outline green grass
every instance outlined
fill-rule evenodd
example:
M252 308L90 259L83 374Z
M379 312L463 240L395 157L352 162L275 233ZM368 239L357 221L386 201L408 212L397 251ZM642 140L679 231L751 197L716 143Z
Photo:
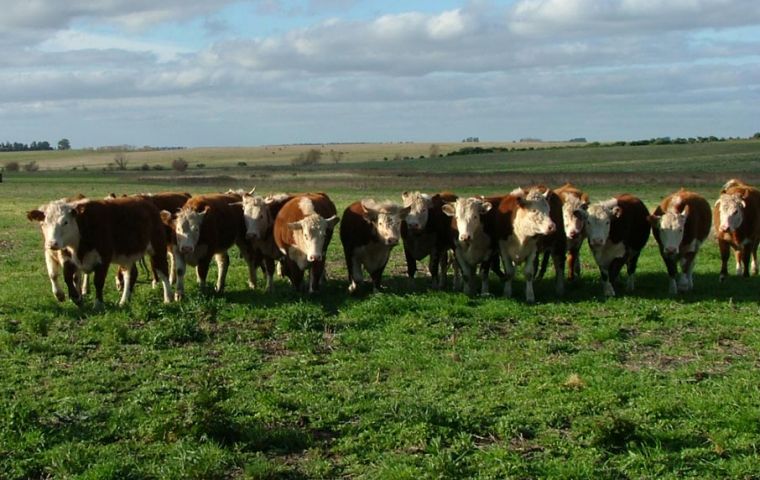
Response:
M588 250L582 251L584 281L569 287L564 300L554 298L552 274L536 286L537 305L525 305L521 280L515 285L516 299L468 297L460 293L427 291L424 275L408 289L400 247L394 251L388 271L388 293L349 296L338 238L329 249L329 282L320 296L304 298L279 279L273 296L247 290L244 266L234 253L226 294L201 296L191 275L185 302L163 306L159 292L151 290L143 272L131 304L121 309L111 278L106 285L106 311L57 302L48 289L38 228L25 219L24 212L48 200L80 191L94 197L113 191L143 191L177 187L170 182L145 184L132 177L91 174L6 177L0 192L0 478L480 478L756 478L760 427L760 280L733 277L719 284L717 246L708 240L698 258L695 292L669 299L664 268L651 240L641 259L636 293L605 301ZM385 178L369 188L350 179L330 179L330 193L341 211L349 202L367 195L398 198L399 192L429 181L422 176ZM679 185L624 185L633 175L588 188L595 200L623 190L634 190L651 206ZM258 185L264 191L303 187L301 180L285 178ZM696 187L712 201L723 178L717 175L712 185ZM187 188L194 192L225 190L228 185L200 184ZM459 193L484 193L491 187L470 185ZM691 169L690 160L679 162L681 172ZM692 153L676 152L675 158L692 158Z

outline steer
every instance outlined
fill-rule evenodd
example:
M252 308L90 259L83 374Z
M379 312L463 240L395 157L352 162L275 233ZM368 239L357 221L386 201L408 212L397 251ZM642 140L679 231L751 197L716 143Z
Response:
M563 202L560 196L554 191L542 185L523 190L525 196L533 190L544 197L548 206L548 215L554 225L554 229L550 234L538 236L537 250L534 260L535 281L543 278L548 264L548 258L552 256L555 274L555 292L561 296L564 292L564 275L567 250L567 243L563 215ZM540 269L537 268L542 253L544 254Z
M429 269L432 279L433 288L444 288L448 266L449 251L454 248L451 226L451 222L442 209L444 203L456 201L457 197L453 193L443 192L431 196L420 192L403 192L402 197L404 207L410 207L410 211L401 225L401 233L407 265L407 271L410 281L414 278L417 268L416 263L429 255L430 259Z
M132 279L135 262L147 253L163 285L164 301L171 302L171 287L168 280L168 267L166 257L166 239L159 211L152 203L136 198L120 198L112 200L98 200L69 203L64 201L52 202L45 209L29 212L29 218L40 222L48 250L67 250L74 268L65 268L66 283L71 286L77 269L87 273L94 272L94 282L96 293L95 307L103 307L103 288L108 268L113 261L123 269L124 285L119 305L128 303L134 283ZM81 294L71 287L69 293L75 303L82 304Z
M696 256L700 247L709 234L711 223L711 209L709 204L701 195L682 189L677 192L665 197L649 218L652 228L653 235L659 246L660 252L667 269L670 278L669 285L669 294L676 294L680 291L688 291L693 289L693 272ZM677 281L678 266L679 261L681 265L681 274Z
M363 281L363 273L362 268L366 269L371 278L373 285L373 290L377 291L381 289L381 279L392 249L399 241L402 221L406 218L412 207L402 207L390 201L379 203L370 199L364 199L353 203L345 209L340 228L340 237L343 246L349 282L348 292L354 293Z
M713 223L720 250L721 260L720 280L724 280L727 275L727 263L731 247L737 251L736 274L750 275L750 259L752 274L758 274L757 253L758 245L760 241L760 193L757 189L745 185L730 187L722 193L714 205L713 214Z
M649 213L643 202L638 198L628 194L624 194L608 200L590 205L588 209L587 229L589 245L600 271L603 291L606 296L615 296L613 284L617 279L623 265L627 265L628 278L627 283L627 290L632 291L635 285L634 277L640 252L646 244L650 233Z
M267 280L267 292L273 292L273 278L275 270L275 262L284 256L277 246L274 239L274 228L275 220L280 210L293 196L286 194L278 194L265 197L254 195L255 188L249 192L242 193L242 203L246 232L245 237L251 247L253 255L262 263ZM256 265L252 263L253 271L249 272L251 280L251 288L255 289L257 281L256 276Z
M162 220L173 230L176 237L175 259L177 278L176 297L179 301L184 295L184 280L187 264L195 266L200 289L204 290L212 256L216 261L218 269L215 289L217 293L223 292L229 263L228 249L235 243L238 247L242 256L247 263L252 261L249 248L245 241L243 213L240 205L241 197L235 194L210 194L191 197L176 214L165 210L161 212Z
M313 293L319 290L320 283L324 277L324 273L327 249L331 240L334 228L338 221L335 205L325 193L308 193L294 196L283 205L276 217L273 232L275 242L283 257L283 269L296 290L302 290L304 271L309 270L308 292Z
M586 237L586 222L589 199L588 195L569 183L566 184L553 191L558 195L562 202L562 222L566 239L567 261L568 280L573 281L579 278L581 271L580 252L583 242ZM547 261L545 255L541 273L545 270Z

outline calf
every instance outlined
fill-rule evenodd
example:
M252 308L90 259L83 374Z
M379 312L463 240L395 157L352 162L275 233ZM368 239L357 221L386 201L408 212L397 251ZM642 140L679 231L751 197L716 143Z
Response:
M163 285L165 303L171 301L171 289L168 279L168 268L166 258L166 240L158 208L150 203L138 198L121 198L107 201L53 202L44 209L29 212L29 218L40 222L47 246L52 251L67 250L74 268L65 268L67 285L73 284L73 276L77 269L87 273L94 272L94 284L96 291L96 307L103 307L103 288L108 268L112 262L122 267L124 286L119 305L128 303L134 283L132 279L135 262L148 253ZM70 294L74 303L81 304L82 300L78 292L70 287Z
M653 235L658 244L660 252L667 269L670 278L669 289L670 294L675 294L679 291L688 291L693 289L693 270L696 256L701 245L708 236L711 225L711 211L709 203L700 195L682 189L677 192L665 197L649 218L652 228ZM680 261L681 267L681 275L677 282L677 265Z
M372 279L374 291L380 290L382 275L389 259L391 250L399 241L402 222L408 215L412 207L402 207L390 201L379 203L373 200L367 199L350 204L344 211L340 229L340 236L343 247L349 282L348 292L355 292L363 280L362 268L366 269Z
M273 232L275 242L283 257L283 269L296 290L302 289L304 271L309 270L308 292L313 293L318 291L320 283L323 279L327 249L332 238L334 227L339 221L335 206L328 196L322 193L309 193L295 196L283 205L276 217Z
M402 197L404 207L410 207L410 211L401 225L401 233L407 265L407 272L410 280L414 278L417 268L416 263L429 255L430 259L429 268L434 288L443 288L445 284L448 262L449 250L453 250L454 246L450 220L442 210L444 203L453 202L457 199L456 195L448 192L439 193L432 196L418 192L403 192Z
M553 259L555 274L555 292L560 296L564 294L564 275L567 250L567 240L564 226L563 209L563 202L560 196L554 191L542 185L522 190L526 196L532 190L542 194L548 204L548 215L554 225L554 229L551 233L538 236L537 249L534 262L535 281L543 278L547 267L549 256ZM543 259L540 269L536 267L543 252Z
M278 248L274 238L274 227L277 216L282 208L293 196L286 194L271 195L266 197L254 195L255 187L252 191L242 194L242 205L246 230L245 237L251 248L256 260L261 262L267 279L267 291L271 292L273 288L273 278L275 270L275 261L281 259L283 255ZM251 280L250 288L256 288L256 266L252 261L253 271L249 272Z
M627 265L628 279L627 287L629 291L633 290L635 285L634 278L638 260L641 251L646 244L650 233L649 212L641 200L629 194L624 194L605 201L596 203L589 206L587 224L588 242L600 271L604 294L608 296L615 296L613 284L616 280L623 265Z
M204 290L212 256L216 261L218 269L215 289L219 294L224 290L229 261L228 249L235 243L247 263L252 261L249 248L245 241L245 230L240 196L233 194L210 194L190 197L178 212L173 213L166 210L161 211L162 221L172 229L176 238L175 259L177 279L176 297L179 301L184 295L184 278L188 264L196 267L196 273L201 290Z
M577 279L580 275L581 271L580 252L583 242L586 237L586 227L587 211L589 203L589 199L588 195L569 183L567 183L554 191L558 196L562 203L562 223L566 240L567 262L568 280L572 281ZM542 273L545 268L547 260L545 255L542 267Z
M713 222L721 256L721 262L720 281L724 280L727 275L727 263L731 247L737 251L736 274L743 274L746 278L750 273L750 259L752 274L758 274L757 253L758 245L760 241L760 193L757 189L745 185L730 187L724 191L716 202L713 209Z

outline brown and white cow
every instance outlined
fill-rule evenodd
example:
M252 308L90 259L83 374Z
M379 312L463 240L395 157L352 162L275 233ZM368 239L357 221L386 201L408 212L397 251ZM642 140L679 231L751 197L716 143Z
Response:
M731 178L721 187L720 194L724 193L730 188L739 186L744 187L748 187L752 186L748 184L747 183L740 179L735 178Z
M308 270L309 274L308 292L313 293L319 290L320 284L324 278L324 273L327 250L332 237L334 228L339 220L336 214L336 207L327 195L322 193L309 193L294 196L284 204L275 218L274 231L274 240L283 257L283 270L297 291L302 289L304 273Z
M433 288L443 288L445 285L449 259L449 253L454 247L451 221L442 209L444 203L456 201L457 196L449 192L443 192L432 195L416 192L404 192L402 196L403 206L411 208L401 226L401 234L407 266L407 273L410 280L414 278L417 268L416 262L421 261L426 257L430 257L429 269L431 274Z
M261 263L267 278L267 285L266 290L270 293L273 289L273 280L275 269L275 262L284 256L277 246L274 237L274 227L277 216L282 208L293 196L288 194L275 194L264 197L254 194L255 188L249 192L242 193L242 204L246 231L245 236L248 243L256 260L250 264L254 270L249 272L251 281L250 288L255 289L257 284L256 263Z
M693 289L693 272L696 256L700 247L709 234L711 225L711 209L709 203L701 195L682 189L677 192L665 197L649 218L652 228L653 235L658 244L662 258L665 263L670 278L669 285L669 293L672 294ZM677 281L678 267L679 262L681 266L681 274Z
M588 208L587 228L588 242L600 271L604 294L608 296L615 296L613 284L617 279L623 265L627 265L628 278L627 283L627 290L632 291L635 286L635 274L638 260L641 251L646 244L650 233L649 213L643 202L636 197L628 194L624 194L608 200L592 204Z
M171 301L171 287L168 280L168 267L166 257L166 239L159 211L153 204L137 198L120 198L112 200L85 200L73 203L61 201L48 204L45 209L29 212L29 218L40 222L47 248L54 251L66 249L70 255L69 259L75 269L65 268L64 273L71 277L66 279L67 285L71 283L76 269L88 273L94 272L94 284L96 292L96 307L102 307L104 282L110 264L115 263L121 267L124 278L124 286L119 305L128 303L134 283L132 279L135 262L147 253L163 285L165 303ZM70 294L75 303L81 304L81 296L70 288Z
M176 298L181 299L184 295L184 281L187 265L195 266L200 289L204 291L210 263L213 257L216 261L218 269L215 289L218 294L224 290L229 262L228 249L233 245L237 245L246 263L252 261L249 248L245 240L245 230L240 196L233 194L208 194L190 197L178 212L161 211L161 215L165 224L171 227L176 237L175 260L177 275Z
M543 278L547 268L549 257L553 260L555 275L555 292L560 296L564 294L564 287L565 265L567 250L567 240L564 226L563 209L563 201L557 193L543 185L539 185L528 189L522 189L526 196L531 190L542 194L548 205L548 216L554 224L554 229L551 233L538 236L537 249L534 261L534 280L539 280ZM543 257L540 268L537 267L542 253Z
M586 237L585 227L589 202L588 195L570 183L564 185L554 190L562 202L562 222L566 239L567 261L568 280L572 281L578 278L581 272L580 250ZM546 257L542 266L542 271L545 270Z
M343 247L349 282L348 292L352 293L356 291L363 281L363 267L368 272L373 284L373 290L377 291L381 289L382 275L389 259L392 248L398 244L400 239L402 222L410 212L411 207L403 207L390 201L380 202L368 199L351 203L343 213L340 229L340 236Z
M737 251L736 266L737 275L749 276L751 270L753 274L758 274L757 254L758 244L760 244L760 193L757 189L745 185L730 187L724 191L716 202L713 209L713 222L721 256L721 264L720 279L724 280L727 275L727 263L731 247Z

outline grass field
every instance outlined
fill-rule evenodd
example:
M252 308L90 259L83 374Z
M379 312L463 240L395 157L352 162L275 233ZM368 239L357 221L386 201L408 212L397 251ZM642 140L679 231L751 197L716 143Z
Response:
M341 210L351 201L368 196L399 199L402 190L451 188L459 194L505 192L522 182L574 180L597 200L622 191L637 192L652 209L661 197L683 185L704 194L712 202L728 174L759 175L760 142L694 146L551 150L509 153L514 170L504 170L499 156L445 158L441 164L419 159L391 167L382 162L300 171L284 169L213 169L202 176L167 173L70 171L6 174L0 196L0 478L159 478L759 478L760 400L760 278L731 278L718 283L719 258L714 241L706 241L697 263L694 292L673 299L667 295L667 276L652 239L641 258L636 292L605 301L587 248L582 253L584 279L558 300L553 293L553 274L536 286L537 305L524 304L522 282L517 281L515 299L468 297L460 293L428 291L424 274L409 289L400 246L392 253L386 293L349 296L338 238L329 248L329 282L320 296L302 297L279 279L274 296L247 290L243 263L234 253L225 294L202 296L191 278L184 303L163 305L142 274L130 306L119 308L113 282L106 283L106 311L55 302L45 272L39 228L26 220L24 212L48 200L78 192L97 198L107 193L180 189L199 193L257 184L260 191L325 189ZM652 165L667 166L668 175L654 175ZM721 158L722 169L707 161L710 155Z

